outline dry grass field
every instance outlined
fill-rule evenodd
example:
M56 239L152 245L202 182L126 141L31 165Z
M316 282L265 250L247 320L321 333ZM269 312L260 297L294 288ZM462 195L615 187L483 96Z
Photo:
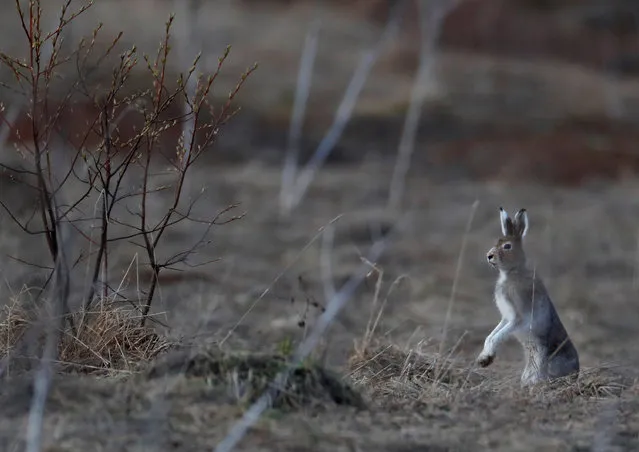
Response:
M379 60L333 156L319 172L302 202L288 217L280 217L278 201L286 136L304 34L315 11L307 2L207 2L200 13L201 30L211 29L215 39L202 35L208 65L228 41L234 46L216 93L222 97L252 61L261 63L236 99L242 109L221 131L215 149L193 166L184 189L186 200L200 197L191 214L200 219L236 202L243 218L214 227L194 263L217 260L206 265L162 273L151 314L153 321L139 326L139 314L126 303L104 299L95 306L82 337L63 332L42 428L42 451L212 451L285 365L287 357L311 332L330 300L325 267L331 266L331 280L338 289L365 265L369 273L308 358L295 370L270 407L234 450L253 451L622 451L639 449L639 308L639 194L636 101L639 97L639 81L631 76L613 77L603 71L599 59L588 60L571 33L581 13L572 1L555 10L521 0L512 11L514 23L533 23L546 13L563 35L562 47L551 52L528 26L509 49L486 37L474 50L461 30L481 2L468 0L451 16L435 66L432 90L425 106L401 213L386 209L396 151L415 68L414 24L409 23ZM485 261L485 253L500 233L498 207L528 209L531 225L525 246L536 269L543 277L559 313L580 354L582 369L578 382L557 381L525 391L518 386L523 359L518 343L509 339L490 368L480 369L474 363L486 336L500 319L491 295L497 274ZM302 158L310 156L326 130L358 59L351 57L376 40L385 17L384 2L355 2L347 7L328 3L304 134ZM30 322L43 272L18 261L43 262L45 239L24 234L6 214L0 218L0 252L2 284L3 312L0 318L0 354L8 354ZM0 388L0 451L24 451L34 383L34 353L39 353L37 333L3 372ZM148 52L156 45L173 2L138 0L128 8L114 2L98 2L79 23L77 32L88 31L99 17L108 32L124 28L126 39ZM121 240L109 248L109 275L120 296L135 300L141 297L140 285L151 277L138 247ZM159 253L168 256L189 248L207 225L181 222L170 229ZM12 179L1 179L0 199L25 219L38 199ZM0 13L6 36L14 36L0 51L20 52L18 26L4 4ZM158 192L149 205L149 217L160 218L171 201L170 193ZM70 135L83 128L82 106L76 104L63 126ZM88 269L81 265L72 272L72 291L83 291ZM385 235L384 253L373 262L364 262L374 242ZM13 134L2 152L3 163L16 163ZM510 10L493 0L489 6L503 24ZM331 223L335 232L332 246L326 245L321 230ZM579 30L591 46L603 32Z

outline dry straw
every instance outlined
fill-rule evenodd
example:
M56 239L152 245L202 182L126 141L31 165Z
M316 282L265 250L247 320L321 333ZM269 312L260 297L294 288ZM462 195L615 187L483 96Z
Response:
M73 334L70 328L65 326L61 332L58 348L58 370L107 375L115 373L132 372L139 369L140 365L152 359L171 345L167 340L161 337L149 326L140 326L140 314L132 308L120 306L116 303L103 301L97 304L89 311L74 315L75 324L79 326L77 334ZM42 317L35 311L26 310L20 300L14 299L3 308L0 324L0 352L3 358L11 355L12 361L31 358L21 355L21 345L30 327L38 328L37 319ZM42 343L45 338L42 334L37 343Z

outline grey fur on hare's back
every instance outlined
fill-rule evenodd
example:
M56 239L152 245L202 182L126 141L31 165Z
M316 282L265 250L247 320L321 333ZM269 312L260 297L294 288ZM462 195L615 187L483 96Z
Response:
M519 210L513 219L500 207L500 219L502 235L487 253L488 263L500 272L495 288L495 302L501 314L501 321L485 340L483 349L477 360L478 364L483 367L488 366L494 361L498 347L508 336L514 336L523 347L525 356L525 365L521 378L522 385L526 386L560 377L579 374L579 361L578 354L562 322L540 277L527 267L526 258L523 246L523 238L527 233L529 225L525 209Z

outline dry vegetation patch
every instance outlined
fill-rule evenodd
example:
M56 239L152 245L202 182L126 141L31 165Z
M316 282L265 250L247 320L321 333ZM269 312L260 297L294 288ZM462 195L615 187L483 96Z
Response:
M631 388L633 383L630 379L608 367L601 367L597 368L582 368L579 375L576 379L569 377L559 379L531 389L530 391L534 398L548 401L565 402L571 402L577 398L598 399L620 397L624 391Z
M141 326L139 311L131 307L124 307L115 303L101 302L88 311L79 312L72 316L76 333L67 322L61 332L58 347L58 370L64 372L76 372L107 375L115 373L137 371L142 363L146 363L171 346L170 342L161 336L150 326ZM3 358L14 360L33 359L33 355L25 353L25 347L34 343L43 345L46 333L41 322L48 317L38 310L25 308L20 300L13 300L4 307L0 321L0 353Z
M227 352L214 348L195 350L179 350L162 357L150 367L146 375L150 379L180 375L187 378L202 378L211 386L224 389L242 403L252 403L269 389L274 389L271 406L282 409L309 406L317 407L328 404L347 405L363 408L364 404L359 394L337 374L314 362L308 362L301 366L293 368L282 387L274 387L273 383L279 373L287 368L288 361L285 356L277 354L263 354Z
M356 388L364 390L372 398L385 402L411 401L420 402L450 402L490 393L514 400L527 400L535 402L569 403L579 398L590 399L619 398L624 391L633 387L632 381L611 367L583 368L577 378L567 377L526 389L522 389L512 378L488 378L486 373L456 359L450 354L423 351L418 348L403 349L393 344L377 344L368 348L355 351L349 362L349 374Z
M451 356L435 353L426 353L416 348L408 349L403 349L393 344L379 344L372 347L357 351L351 358L349 363L350 375L357 387L365 387L372 396L378 396L405 399L421 400L425 398L440 397L449 397L457 392L480 387L485 383L485 378L473 369L462 365Z

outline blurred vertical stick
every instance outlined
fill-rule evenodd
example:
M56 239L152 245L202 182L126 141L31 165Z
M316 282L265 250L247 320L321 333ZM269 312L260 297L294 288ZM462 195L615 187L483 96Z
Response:
M479 205L479 201L477 198L471 206L462 241L457 261L446 312L440 341L438 356L443 356L444 347L447 339L448 329L452 315L454 302L455 302L458 286L461 275L463 265L469 236L471 231L473 222ZM436 374L440 375L440 368L436 369Z
M352 115L355 105L373 67L377 61L385 44L396 35L400 23L406 0L401 0L393 4L387 23L379 40L373 47L367 50L361 58L359 64L354 73L338 108L333 122L327 133L323 138L312 157L304 168L290 191L290 203L284 213L288 213L300 203L315 175L340 139L345 128Z
M54 284L49 299L44 300L45 305L49 304L49 309L43 311L43 315L51 316L44 322L46 329L45 342L39 366L34 378L33 391L27 424L26 447L26 452L40 452L42 444L42 435L45 407L52 381L53 373L53 365L57 358L59 339L66 318L75 333L75 327L73 321L69 314L70 278L70 268L68 257L71 248L70 237L67 227L69 223L63 223L58 203L56 198L62 192L58 189L49 196L50 206L46 206L55 213L55 231L58 248L53 272ZM41 57L42 61L47 62L58 56L53 53L61 49L63 44L63 33L69 23L62 25L64 17L64 8L61 17L54 17L54 23L51 29L56 30L60 44L60 49L54 49L54 41L44 47ZM61 156L59 152L48 156L50 162L54 162L53 172L59 173L59 169L62 165L60 161ZM64 180L62 175L58 180Z
M53 196L51 199L58 216L58 224L56 228L60 245L54 269L54 286L48 302L51 308L49 310L50 318L44 323L47 327L45 344L39 368L34 379L34 387L29 414L27 427L26 452L37 452L41 450L44 415L46 402L51 385L53 370L53 364L57 358L57 351L60 334L67 309L70 290L70 269L67 254L70 245L66 225L60 221L58 207Z
M420 29L420 38L419 65L413 86L409 106L405 119L399 146L397 158L389 190L388 208L395 212L400 208L403 198L406 178L414 148L424 100L426 95L426 89L428 78L432 76L432 69L437 45L441 32L442 26L448 14L454 9L458 2L457 0L420 0L418 4Z
M280 214L286 214L290 212L292 201L291 191L297 174L297 167L299 158L300 144L305 113L311 86L314 64L317 52L318 35L321 27L321 18L315 17L306 36L299 69L292 115L289 130L285 160L282 175L280 197Z
M233 425L226 437L215 447L214 452L230 452L244 437L252 426L258 421L262 414L270 405L277 393L283 388L291 371L301 365L317 345L327 329L345 305L354 295L356 290L365 279L370 270L367 262L376 262L380 257L387 246L388 236L394 232L394 228L385 237L375 242L364 262L357 271L334 295L328 302L325 311L318 319L311 332L301 343L296 350L286 369L278 373L261 397L247 410L239 421ZM399 219L395 226L401 223Z
M334 224L329 224L325 229L323 233L320 259L321 259L320 268L321 278L323 283L324 299L327 300L334 298L335 294L335 287L333 277L332 261L333 255L333 249L335 232L335 228Z

